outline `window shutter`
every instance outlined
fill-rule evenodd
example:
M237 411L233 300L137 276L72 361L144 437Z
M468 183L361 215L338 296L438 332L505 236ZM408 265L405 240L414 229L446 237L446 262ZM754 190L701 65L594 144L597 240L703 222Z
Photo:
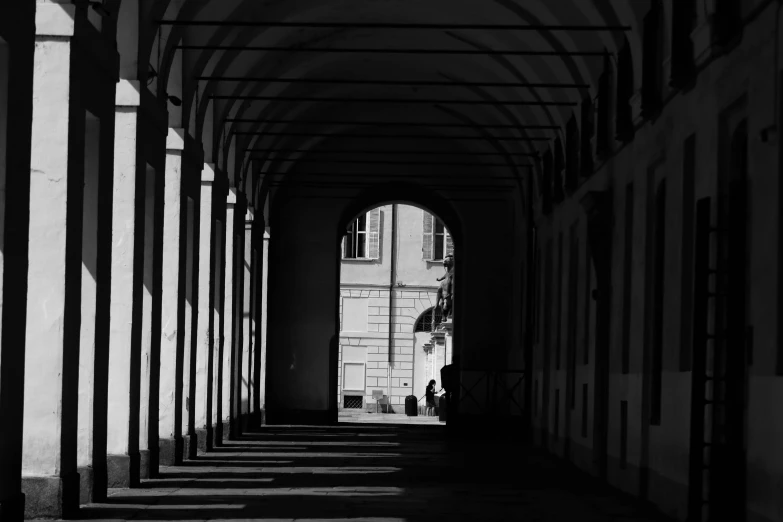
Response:
M445 234L446 238L445 240L446 244L445 248L446 250L446 255L453 255L453 243L452 238L449 232L447 230Z
M380 241L380 207L372 210L368 213L368 219L369 223L368 232L368 250L367 257L371 259L379 259Z
M434 221L433 216L425 211L423 211L423 224L422 247L422 255L424 260L432 260L433 256Z

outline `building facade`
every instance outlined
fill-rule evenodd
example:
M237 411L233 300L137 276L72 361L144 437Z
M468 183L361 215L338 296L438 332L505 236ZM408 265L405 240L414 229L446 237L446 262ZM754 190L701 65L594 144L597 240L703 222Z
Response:
M338 402L341 409L363 408L372 411L401 412L405 397L412 394L421 400L430 378L440 382L439 369L452 359L444 348L438 349L430 343L431 332L440 322L440 310L435 308L439 283L437 279L445 275L443 256L453 252L452 240L443 222L426 210L411 205L389 204L364 212L351 223L342 241L340 295L340 346L338 366ZM373 397L373 391L384 396L379 402Z

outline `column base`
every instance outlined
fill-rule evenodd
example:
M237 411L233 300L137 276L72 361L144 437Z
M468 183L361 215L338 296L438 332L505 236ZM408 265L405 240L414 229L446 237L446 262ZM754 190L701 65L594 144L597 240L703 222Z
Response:
M140 454L137 452L130 455L107 455L107 488L127 488L139 486Z
M94 481L94 475L92 467L85 466L77 468L80 480L79 493L79 504L81 505L93 502Z
M80 480L78 472L73 472L61 477L22 477L22 491L24 495L24 519L33 519L46 518L50 519L77 518L79 507L79 494Z
M195 458L197 453L197 435L194 433L182 437L182 460L191 460Z
M13 522L20 522L24 520L25 512L25 495L22 493L18 493L14 495L0 500L0 520L7 520Z
M150 451L145 449L139 451L139 479L150 479Z
M228 421L229 431L227 440L234 440L238 439L241 434L240 423L239 418L233 418Z
M194 434L195 440L194 451L191 458L195 458L198 454L202 454L206 453L208 446L209 438L211 434L211 429L196 429Z
M98 503L105 502L107 498L107 471L105 465L105 460L101 462L101 463L90 468L92 473L92 479L91 502L94 503Z
M181 464L183 457L183 446L184 438L180 437L174 437L176 438L159 439L159 448L158 461L160 466L173 466Z
M223 445L224 438L224 426L222 422L218 421L215 425L213 430L214 436L213 443L213 447L218 447Z

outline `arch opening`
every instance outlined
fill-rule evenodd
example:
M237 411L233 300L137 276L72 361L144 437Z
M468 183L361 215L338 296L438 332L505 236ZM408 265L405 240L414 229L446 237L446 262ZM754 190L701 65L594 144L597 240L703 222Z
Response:
M439 424L438 417L423 415L426 384L432 379L440 382L440 370L453 360L453 319L449 316L454 272L448 271L454 251L451 230L442 219L424 206L394 199L352 214L340 242L339 256L340 276L338 307L337 401L339 421L412 422L432 425Z

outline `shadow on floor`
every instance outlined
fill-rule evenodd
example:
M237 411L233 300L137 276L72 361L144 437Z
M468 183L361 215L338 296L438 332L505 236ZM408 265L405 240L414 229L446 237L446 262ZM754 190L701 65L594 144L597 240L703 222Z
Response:
M177 467L163 467L158 477L143 482L140 488L111 491L107 503L81 506L81 519L184 520L344 520L429 521L438 520L590 522L647 522L664 520L577 472L565 468L544 455L501 444L447 444L442 430L427 426L340 426L332 427L266 427Z

